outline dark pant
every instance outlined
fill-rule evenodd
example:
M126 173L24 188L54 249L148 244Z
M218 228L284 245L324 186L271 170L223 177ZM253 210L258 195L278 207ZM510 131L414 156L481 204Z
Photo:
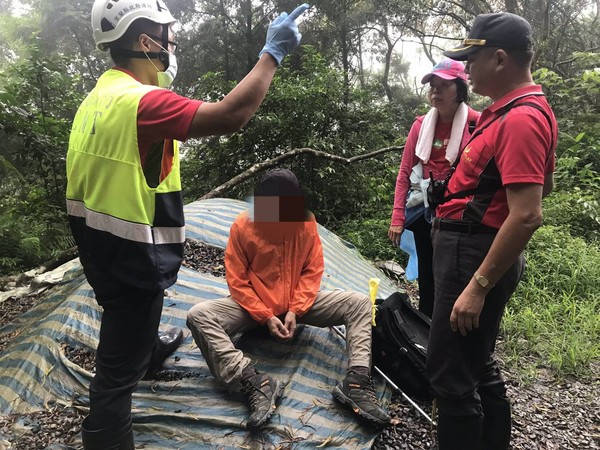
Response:
M121 282L103 273L93 269L88 265L85 269L86 276L95 293L97 302L103 309L100 330L99 342L96 355L96 374L89 387L90 411L85 424L89 430L104 429L108 430L120 428L131 421L131 400L133 392L144 375L148 366L152 352L157 342L157 335L163 304L164 290L148 291L139 289Z
M419 310L424 313L430 318L433 312L434 298L434 281L432 268L433 256L433 249L431 239L431 224L426 221L423 215L405 228L413 232L418 260L418 274L419 296Z
M479 328L472 331L465 336L452 331L449 320L453 305L479 267L495 238L494 234L472 234L433 230L433 270L435 282L435 301L427 355L427 370L432 388L438 402L439 417L438 422L439 450L480 450L509 449L511 422L510 404L506 394L506 388L493 356L501 318L507 301L515 290L524 268L524 260L522 255L488 293L480 318Z

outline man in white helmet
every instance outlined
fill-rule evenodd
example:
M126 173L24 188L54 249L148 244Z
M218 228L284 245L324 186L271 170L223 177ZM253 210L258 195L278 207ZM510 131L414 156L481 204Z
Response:
M104 73L80 106L74 119L67 156L67 211L85 274L103 311L96 357L96 374L90 385L90 411L82 425L83 449L134 449L131 419L131 396L143 376L150 376L181 341L181 330L174 328L157 339L165 289L175 282L182 259L185 236L179 165L178 142L193 137L227 134L240 130L251 118L265 97L277 67L285 56L299 44L301 37L295 21L308 7L306 3L289 14L283 13L269 25L265 45L254 68L222 101L211 103L184 98L165 88L173 81L177 71L175 38L171 27L175 20L162 0L95 0L92 11L93 36L99 50L109 51L116 66Z

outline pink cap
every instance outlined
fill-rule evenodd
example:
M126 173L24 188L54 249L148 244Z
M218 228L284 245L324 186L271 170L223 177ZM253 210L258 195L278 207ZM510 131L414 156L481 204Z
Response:
M450 59L444 59L433 67L432 71L423 77L421 82L424 84L428 83L433 76L437 76L443 79L447 80L451 80L459 78L465 81L467 80L467 76L464 71L464 65L462 62Z

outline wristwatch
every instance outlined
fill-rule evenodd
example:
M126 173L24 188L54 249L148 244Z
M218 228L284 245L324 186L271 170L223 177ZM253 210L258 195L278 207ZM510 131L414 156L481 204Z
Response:
M479 273L479 272L475 271L474 275L473 275L475 279L480 286L485 289L490 289L495 286L484 276Z

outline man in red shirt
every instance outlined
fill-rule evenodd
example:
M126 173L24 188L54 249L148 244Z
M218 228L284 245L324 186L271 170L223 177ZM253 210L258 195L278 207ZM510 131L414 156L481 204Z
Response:
M193 137L228 134L240 130L251 118L265 97L277 67L285 56L299 44L301 36L295 20L309 7L306 3L289 14L283 12L268 28L266 42L254 67L236 87L219 102L203 102L182 97L167 89L177 73L176 44L172 28L175 20L162 0L94 0L91 17L94 40L99 51L109 51L115 66L104 73L78 109L73 122L67 155L67 209L70 223L87 280L94 290L96 301L103 309L96 359L96 373L90 385L90 410L82 425L83 449L134 449L131 410L132 394L140 380L177 346L182 332L175 333L171 343L162 352L157 337L165 290L175 282L182 260L185 234L179 165L178 142Z
M493 355L500 322L505 306L516 287L524 269L523 250L542 220L541 199L552 190L557 128L555 118L539 86L533 83L530 68L533 55L531 26L522 17L508 13L477 15L467 38L460 47L444 52L445 56L458 60L466 60L466 70L474 92L492 98L493 104L483 112L471 139L464 148L448 185L441 205L437 208L433 226L435 301L427 359L427 370L439 409L438 438L440 450L504 450L509 448L511 428L511 413L505 385Z

